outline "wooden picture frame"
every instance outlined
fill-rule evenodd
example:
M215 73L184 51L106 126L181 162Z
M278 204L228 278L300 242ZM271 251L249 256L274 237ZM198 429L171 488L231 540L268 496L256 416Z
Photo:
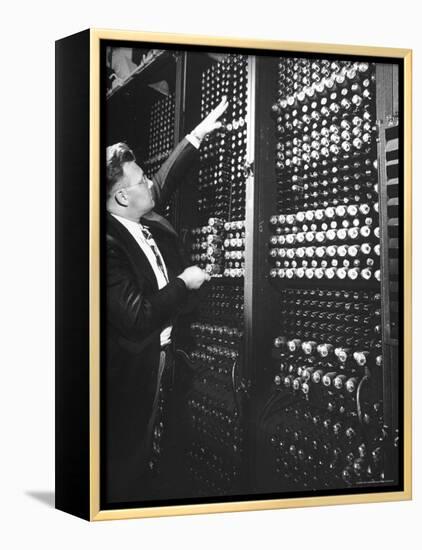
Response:
M90 29L56 42L56 508L91 521L159 516L404 500L411 499L411 406L411 274L412 50L384 48ZM247 482L225 492L214 479L185 497L162 493L155 499L143 500L143 495L107 502L108 487L104 470L110 468L104 444L107 409L103 383L107 361L104 330L107 307L107 286L104 201L105 147L116 141L126 141L141 159L148 142L141 136L146 114L139 105L152 105L151 99L174 97L174 145L195 128L208 104L200 104L201 76L227 56L245 56L247 107L243 121L246 126L241 174L245 185L239 212L245 212L244 282L243 294L244 320L241 351L228 375L235 400L240 399L244 422L240 474ZM378 283L374 283L377 264L369 263L371 281L325 284L318 262L301 271L296 266L284 268L268 259L270 237L283 235L285 222L280 217L271 222L271 215L284 216L277 206L276 143L282 142L282 155L286 154L286 139L276 133L277 117L305 102L332 86L326 82L337 72L331 68L320 89L316 80L284 89L277 97L278 60L293 60L327 60L340 66L332 100L328 94L327 121L334 112L361 102L362 82L348 88L346 70L369 64L373 70L368 95L374 114L369 131L376 175L367 176L377 217L371 219L380 233ZM370 437L380 445L359 447L360 456L330 438L328 447L343 456L337 484L309 482L317 478L304 463L315 461L320 469L337 471L335 461L321 450L310 452L309 429L302 426L289 433L288 422L306 408L303 371L275 372L291 350L278 321L306 310L300 289L317 289L327 292L349 290L363 296L368 305L378 292L378 340L371 335L375 347L363 350L373 362L357 381L370 378L377 404L366 398L372 413L362 409L364 387L352 406L343 395L341 405L364 432L378 413L377 426ZM203 205L198 207L198 191L176 195L172 221L180 232L206 219L191 212L208 212ZM351 330L342 309L333 325L324 318L340 299L334 296L318 319L327 325L323 331ZM337 421L339 431L352 423L313 412L309 418L331 430ZM289 390L291 394L281 418L270 407ZM312 337L298 339L306 361L314 355ZM340 136L329 142L327 155L343 155ZM381 453L385 461L377 474L370 453ZM302 155L307 155L301 134L304 119L295 135ZM353 331L371 317L358 311ZM282 294L292 309L274 309ZM199 331L212 331L215 325L204 320ZM286 179L285 157L279 156L281 172ZM350 264L361 277L364 264ZM205 386L210 387L214 374L207 372ZM274 416L264 427L261 421L264 414ZM198 166L189 181L198 183ZM313 158L320 158L318 141ZM334 206L354 205L340 200ZM353 344L350 353L363 351ZM318 234L318 224L307 233ZM308 156L296 160L302 167ZM329 393L334 401L341 394ZM353 89L359 98L349 98ZM157 148L149 155L157 159ZM215 475L215 465L207 468Z

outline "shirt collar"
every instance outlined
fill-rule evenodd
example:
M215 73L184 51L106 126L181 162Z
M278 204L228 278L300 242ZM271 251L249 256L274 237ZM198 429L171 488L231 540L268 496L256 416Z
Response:
M113 213L110 214L117 219L123 225L130 231L133 232L134 230L138 232L140 227L141 229L142 227L149 228L139 222L137 222L133 221Z

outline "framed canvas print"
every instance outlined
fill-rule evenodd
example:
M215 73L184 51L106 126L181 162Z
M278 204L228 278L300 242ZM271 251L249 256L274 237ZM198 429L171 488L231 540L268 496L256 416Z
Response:
M91 520L411 499L411 50L220 38L91 29L56 42L56 255L57 259L56 410L56 508Z

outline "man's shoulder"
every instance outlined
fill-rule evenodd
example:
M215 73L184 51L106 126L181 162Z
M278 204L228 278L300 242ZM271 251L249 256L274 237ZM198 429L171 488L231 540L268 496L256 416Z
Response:
M106 235L118 240L124 237L127 230L113 215L106 211L105 222L105 231Z
M105 231L106 243L107 249L112 248L124 249L128 237L128 233L125 227L116 219L109 213L107 211L105 219Z

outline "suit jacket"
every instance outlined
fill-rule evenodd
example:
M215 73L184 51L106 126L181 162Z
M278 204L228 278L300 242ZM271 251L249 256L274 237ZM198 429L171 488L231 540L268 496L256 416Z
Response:
M145 438L147 425L151 415L154 396L157 384L161 330L176 319L186 304L190 293L182 280L177 278L186 266L176 232L169 222L153 211L141 219L149 227L165 261L169 277L169 283L159 291L155 275L147 258L131 234L121 223L108 213L106 217L106 305L105 356L102 362L102 389L103 393L102 424L102 450L105 460L102 469L104 475L103 494L107 503L149 499L149 474L147 465L148 453ZM153 179L156 206L163 205L180 182L198 153L186 138L180 142Z

